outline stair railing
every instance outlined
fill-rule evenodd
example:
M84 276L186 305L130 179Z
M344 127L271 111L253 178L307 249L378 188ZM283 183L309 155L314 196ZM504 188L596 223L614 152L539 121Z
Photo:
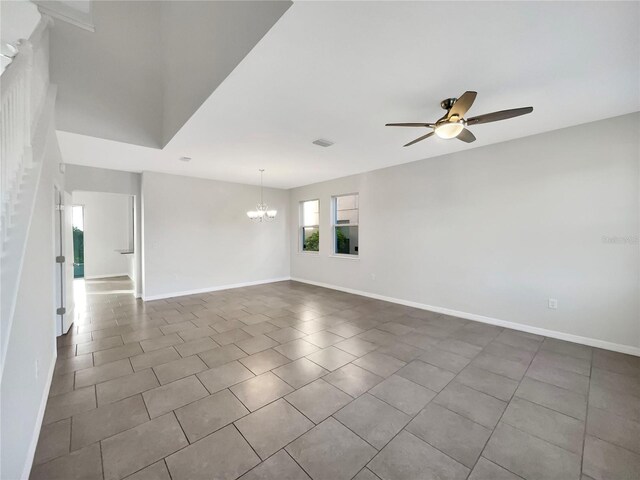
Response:
M0 174L1 212L2 245L12 225L22 175L26 169L31 167L31 157L28 153L31 146L31 80L33 69L33 48L30 41L21 41L18 47L18 53L14 58L0 78L0 153L1 163Z
M43 16L30 38L19 42L18 52L0 76L0 379L3 372L8 340L10 335L26 246L42 165L46 141L46 130L51 124L55 90L49 85L49 25L53 22L49 16Z

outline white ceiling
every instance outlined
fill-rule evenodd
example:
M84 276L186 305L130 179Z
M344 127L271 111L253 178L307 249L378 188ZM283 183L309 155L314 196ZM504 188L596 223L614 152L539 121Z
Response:
M148 170L256 184L259 168L266 168L265 185L288 188L571 126L640 110L640 2L299 2L294 4L206 101L163 150L159 150L62 132L58 132L62 153L67 163L136 171ZM524 117L470 128L479 139L473 144L433 138L404 149L402 144L426 132L420 129L384 128L384 123L433 121L443 114L438 104L444 98L461 94L466 90L477 90L479 95L468 116L531 105L535 112ZM327 149L310 143L320 137L336 143ZM194 158L188 163L177 161L181 155Z

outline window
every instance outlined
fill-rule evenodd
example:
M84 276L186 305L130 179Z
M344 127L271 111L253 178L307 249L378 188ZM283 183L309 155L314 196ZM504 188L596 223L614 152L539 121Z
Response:
M333 242L334 246L333 250L334 254L341 255L358 255L358 235L359 205L358 194L350 194L348 195L335 196L332 200L333 206L332 223L333 221Z
M302 201L300 205L301 223L300 231L301 245L301 252L319 252L319 200Z

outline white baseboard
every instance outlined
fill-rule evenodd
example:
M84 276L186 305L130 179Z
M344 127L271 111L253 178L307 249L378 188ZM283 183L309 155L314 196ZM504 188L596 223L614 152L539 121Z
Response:
M126 272L124 273L115 273L103 275L86 275L85 274L84 279L89 280L99 279L103 279L115 277L120 277L124 276L128 277L130 273Z
M33 464L37 445L39 438L42 425L53 377L57 355L57 349L54 348L53 356L49 370L47 380L36 420L36 422L27 454L26 461L21 478L25 480L29 478Z
M593 338L540 328L518 323L466 312L459 311L443 307L433 306L420 303L372 293L315 281L292 277L291 280L299 282L354 294L416 308L435 312L480 322L544 336L617 352L638 356L640 356L640 348L629 345L624 345Z
M143 296L143 300L147 301L163 299L190 295L217 291L265 284L291 280L291 277L283 277L279 278L276 278L254 281L210 287L184 291L172 292L160 294Z

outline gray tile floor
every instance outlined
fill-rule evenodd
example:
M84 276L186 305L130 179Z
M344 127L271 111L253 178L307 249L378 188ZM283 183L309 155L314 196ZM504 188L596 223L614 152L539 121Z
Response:
M633 357L297 283L287 282L142 303L132 298L128 278L86 281L86 302L79 304L79 317L70 334L59 339L58 359L31 477L35 479L263 479L476 479L640 479L640 358Z

